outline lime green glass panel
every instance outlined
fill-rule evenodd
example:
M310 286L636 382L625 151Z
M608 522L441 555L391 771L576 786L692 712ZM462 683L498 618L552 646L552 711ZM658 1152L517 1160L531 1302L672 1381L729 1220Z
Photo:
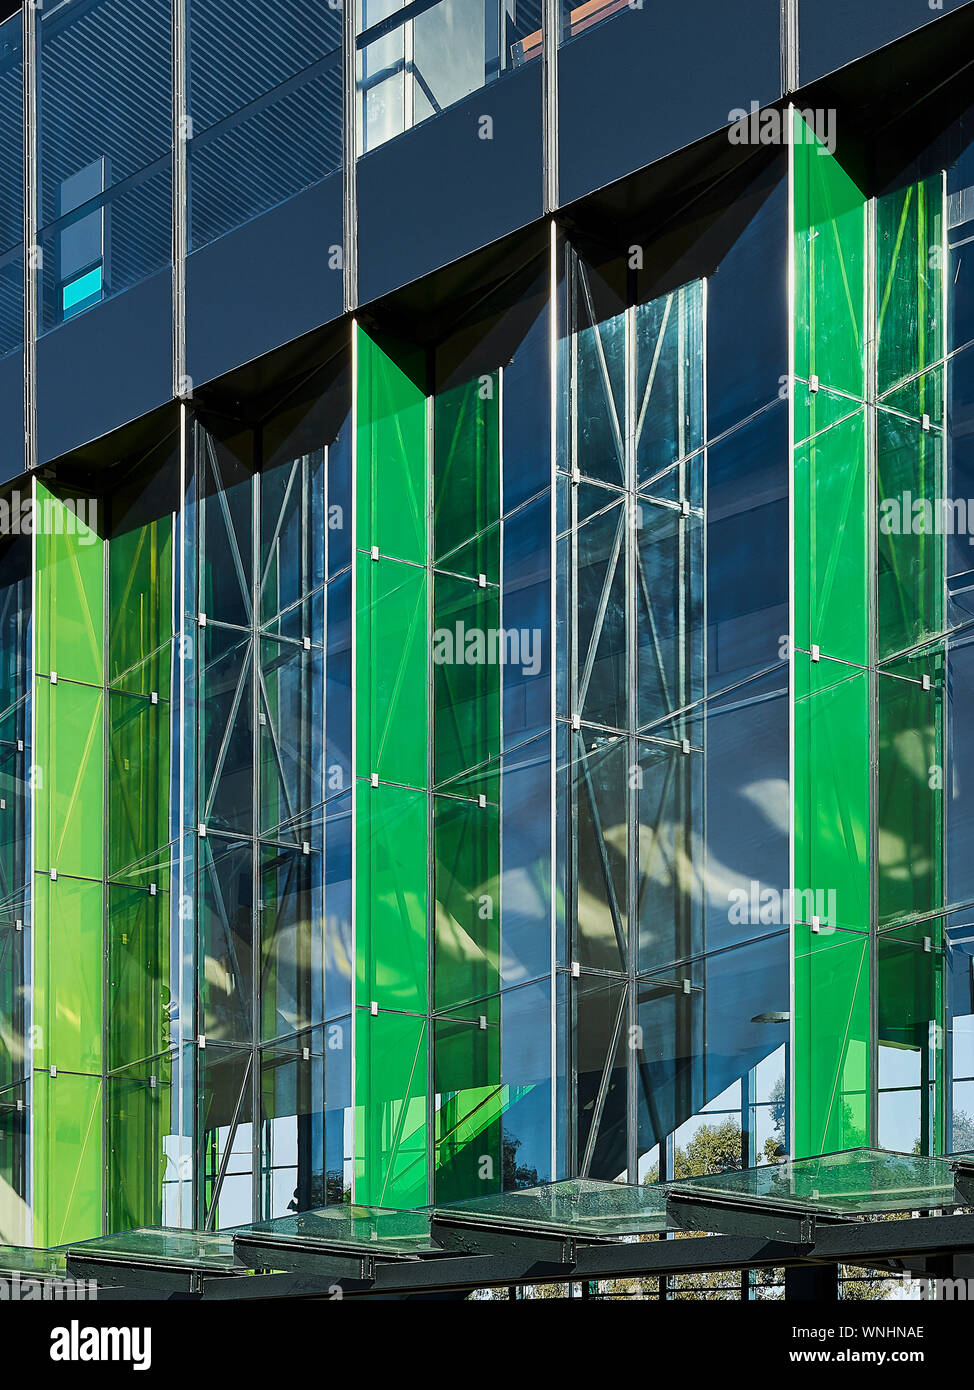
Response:
M355 1203L405 1209L427 1204L427 1032L425 1019L381 1012L375 1017L359 1009L356 1034L356 1128Z
M132 866L158 862L169 837L169 810L170 724L168 703L152 703L150 698L112 690L109 694L108 835L109 875L119 875Z
M152 689L163 695L169 692L169 645L172 622L172 523L169 516L134 530L112 536L109 550L108 681L113 684L135 668L141 668L143 681L156 682L138 693L149 694ZM145 658L157 653L157 661L146 670Z
M88 507L80 508L74 499L56 497L37 481L35 509L43 515L42 530L36 534L36 657L38 673L46 675L53 671L60 676L100 686L103 680L104 608L104 546L96 531L87 525Z
M880 926L938 910L944 903L944 711L946 668L944 650L940 644L885 666L878 675L878 916ZM923 676L929 679L930 689L923 689Z
M501 1191L504 1173L504 1114L510 1102L510 1088L501 1085L501 1039L499 999L493 997L447 1018L438 1018L433 1025L433 1087L437 1102L434 1129L434 1201L443 1203Z
M864 352L865 199L857 186L796 113L794 154L795 272L796 296L795 346L795 373L805 381L816 375L823 386L863 400L865 395Z
M795 756L795 890L833 895L834 909L832 925L865 932L869 925L869 719L868 674L833 661L812 662L806 654L796 653Z
M424 352L372 336L357 328L358 371L356 500L357 506L357 545L365 551L376 545L383 555L420 564L427 562L426 402L424 390L425 358Z
M102 1062L102 884L59 876L56 881L37 873L34 886L34 981L35 1067L55 1067L74 1072L101 1072Z
M169 894L161 891L152 894L147 887L112 884L108 889L108 981L110 1003L108 1037L108 1064L111 1070L165 1051L170 1041L169 989L170 973L169 936Z
M944 535L948 526L954 530L955 515L945 507L944 435L938 429L923 430L921 424L881 409L877 411L877 468L879 513L877 531L877 603L878 648L880 659L915 646L944 630ZM962 515L959 528L963 531L966 521Z
M54 1078L44 1071L36 1071L33 1079L34 1189L34 1241L37 1246L52 1246L96 1237L102 1232L102 1078L59 1071Z
M498 576L498 534L483 535L498 518L500 507L499 425L500 378L496 372L437 393L433 408L433 543L435 564L444 569L475 576L483 572L495 582Z
M60 680L54 686L41 677L35 684L35 868L54 869L61 874L100 879L102 875L103 809L103 703L101 690Z
M794 1155L798 1158L867 1145L869 1133L870 1037L869 942L868 935L823 930L815 934L807 926L795 925L795 1073L796 1077Z
M877 385L880 393L929 366L943 355L943 187L941 178L936 176L876 199L877 313Z
M459 777L485 767L500 751L500 672L509 655L504 635L500 631L500 605L498 589L491 587L482 588L470 581L437 574L434 578L433 681L434 783L438 788L453 784Z
M861 412L814 437L794 450L795 528L795 629L797 645L807 648L816 643L827 656L865 666L868 659L868 602L866 514L865 411Z
M428 581L425 569L386 560L373 561L358 555L356 676L357 760L360 775L378 773L382 780L421 788L427 785L427 694L428 672L427 605Z
M128 1231L141 1226L163 1225L163 1185L169 1164L163 1142L171 1131L172 1075L172 1057L160 1055L107 1079L106 1113L107 1125L107 1222L109 1231Z
M378 1003L378 1007L421 1012L427 1007L427 944L428 810L426 793L385 785L374 787L360 781L356 801L357 867L356 901L357 919L358 1000Z
M434 1005L438 1011L499 990L500 944L500 888L499 877L500 843L499 807L491 802L482 807L476 802L438 796L434 798L433 840L435 913L434 966Z

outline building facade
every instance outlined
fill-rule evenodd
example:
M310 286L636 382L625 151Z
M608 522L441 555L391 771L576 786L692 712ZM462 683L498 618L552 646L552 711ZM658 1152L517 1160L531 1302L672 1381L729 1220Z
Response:
M901 3L852 20L839 0L751 0L739 7L423 0L405 6L268 0L61 0L0 24L0 415L0 1243L51 1246L146 1224L220 1229L343 1201L406 1209L578 1175L641 1182L868 1145L932 1155L974 1147L974 950L971 539L974 534L974 114L964 72L974 45L974 6Z

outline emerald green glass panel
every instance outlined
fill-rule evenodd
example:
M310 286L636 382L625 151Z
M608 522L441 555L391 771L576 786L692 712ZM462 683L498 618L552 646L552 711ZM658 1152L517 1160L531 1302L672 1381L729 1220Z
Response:
M168 703L152 703L151 698L113 690L108 693L109 723L108 778L108 869L111 876L119 875L131 867L159 862L169 838L170 713Z
M866 512L865 411L813 437L794 450L795 544L795 634L798 647L818 645L824 655L864 666L868 659L868 601Z
M55 1066L66 1071L101 1072L102 1065L102 884L59 876L56 881L38 873L34 886L34 985L35 1067Z
M944 943L944 921L939 917L879 933L877 948L878 978L878 1037L880 1052L879 1087L883 1086L883 1059L891 1048L898 1054L909 1053L915 1065L909 1072L915 1077L919 1093L921 1122L917 1141L923 1152L943 1153L945 1144L945 1106L937 1102L944 1095L947 979ZM901 1083L906 1069L895 1067L895 1079Z
M496 533L489 537L482 535L500 516L499 402L500 376L495 372L437 393L433 405L433 560L441 569L470 574L486 573L496 581L498 545ZM480 544L470 544L479 536Z
M433 840L435 915L434 961L434 1004L437 1011L496 992L499 987L500 951L500 821L497 803L481 807L478 803L438 795L434 800Z
M504 1114L509 1102L508 1088L501 1085L501 1039L499 999L482 1001L450 1017L436 1019L433 1025L433 1087L437 1102L434 1125L434 1200L439 1203L463 1199L474 1193L487 1195L501 1191L505 1174Z
M108 982L111 1004L108 1021L108 1064L111 1070L157 1054L169 1047L171 1029L169 1006L170 970L169 930L169 894L161 891L152 894L147 886L111 884L108 888L107 932L108 936Z
M908 416L914 420L922 422L924 415L928 417L931 426L941 426L944 421L945 393L945 369L941 366L924 372L883 394L880 401L883 406Z
M880 393L929 366L943 355L943 184L939 175L879 197L876 201L877 345L877 385Z
M869 713L868 675L833 661L812 662L806 654L796 652L795 746L795 889L800 893L824 893L834 906L829 925L865 932L869 925Z
M794 152L795 278L796 291L795 348L795 376L806 381L817 375L823 386L864 400L865 200L857 186L799 116L795 113Z
M357 556L356 673L357 764L360 776L378 773L382 780L421 788L427 786L427 696L429 643L427 636L428 573L419 567Z
M885 666L878 675L878 870L877 879L879 926L936 911L944 904L944 784L945 746L944 742L945 654L941 644ZM929 677L930 689L923 689L923 676Z
M425 1019L381 1012L375 1017L359 1009L356 1032L356 1119L355 1200L358 1204L407 1209L427 1204L427 1030Z
M157 652L156 673L144 672L157 682L149 687L163 695L169 692L169 644L172 626L172 521L168 516L145 526L112 536L108 549L109 612L108 617L108 681L113 684L134 668L142 666L146 658Z
M427 928L428 810L426 793L388 785L373 786L360 781L356 799L357 868L356 900L357 922L358 1002L375 1002L382 1008L424 1012L427 1001Z
M435 787L450 786L457 778L485 767L500 751L500 678L503 664L521 653L513 651L500 628L500 600L497 588L482 588L470 581L436 573L434 577L433 666L433 766Z
M35 684L35 868L56 870L61 874L100 879L103 871L103 770L104 742L102 690L60 680L54 686L41 677Z
M172 1057L164 1055L143 1062L107 1079L106 1117L107 1121L107 1224L110 1231L131 1231L134 1227L163 1224L163 1182L171 1165L165 1150L165 1141L171 1133L170 1119L172 1100Z
M944 433L935 429L924 431L919 423L881 409L877 411L877 484L879 509L877 531L877 612L878 650L880 659L915 646L944 630L944 538L948 525L953 531L954 513L946 507ZM960 528L965 530L966 520L962 514Z
M357 328L358 373L356 498L357 508L357 546L365 551L377 545L382 555L422 564L427 560L426 413L424 353L369 334Z
M102 1232L102 1078L59 1071L56 1077L38 1069L33 1080L34 1164L34 1242L40 1246L53 1246L95 1237Z
M824 930L814 933L804 925L795 925L795 980L794 1061L796 1078L794 1156L800 1158L866 1145L869 1138L870 1035L869 940L866 934Z
M457 545L440 564L439 568L476 580L483 574L489 583L497 585L500 577L501 526L498 520L473 539Z
M814 392L804 380L796 380L794 394L794 441L799 443L843 421L851 415L856 415L862 404L857 398L829 390L822 385Z
M37 523L44 528L36 533L36 658L38 674L46 675L53 671L60 676L100 686L103 678L104 610L104 546L95 529L87 526L88 507L81 508L75 499L56 497L38 481L36 485L35 509L41 515Z

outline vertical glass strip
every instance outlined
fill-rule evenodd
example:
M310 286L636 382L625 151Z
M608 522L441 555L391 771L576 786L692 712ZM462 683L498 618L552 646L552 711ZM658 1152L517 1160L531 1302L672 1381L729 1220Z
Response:
M34 677L34 937L33 1039L34 1242L49 1245L96 1236L102 1229L103 970L104 776L104 544L97 517L84 498L55 494L38 481L35 494L36 596L36 671Z

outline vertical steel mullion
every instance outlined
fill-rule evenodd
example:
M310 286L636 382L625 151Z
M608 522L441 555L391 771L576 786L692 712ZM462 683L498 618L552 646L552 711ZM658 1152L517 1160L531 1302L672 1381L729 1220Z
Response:
M108 1005L110 980L109 969L109 852L108 848L109 780L111 769L111 753L109 733L109 660L108 653L110 606L109 579L109 546L107 530L103 522L103 575L102 674L102 880L101 888L102 907L102 1017L101 1022L102 1044L102 1063L101 1070L102 1092L101 1118L102 1122L101 1207L102 1232L108 1232L107 1218L109 1186L108 1179L108 1139L109 1009Z
M173 113L172 190L172 292L173 334L173 393L176 400L192 395L187 370L186 319L186 262L188 247L188 147L192 129L188 108L188 51L187 0L172 0L172 91Z
M941 1077L935 1080L935 1099L943 1118L941 1128L944 1152L952 1150L953 1080L952 1032L949 1027L947 997L944 988L944 973L946 957L946 914L941 918L937 938L939 961L937 975L937 1040L941 1048ZM941 805L941 884L940 906L949 903L948 864L948 844L950 801L946 788L950 754L949 737L950 720L948 699L950 687L949 643L946 636L948 629L948 567L947 546L945 542L941 546L941 624L944 631L944 692L939 747L943 777ZM945 498L952 496L948 474L949 402L948 385L950 369L948 332L949 314L948 178L946 168L941 173L941 239L939 248L941 265L941 381L944 416L941 434L941 467L938 483Z
M864 303L863 307L865 394L866 547L868 580L867 639L869 722L868 745L869 837L869 920L868 924L870 1036L868 1054L868 1144L878 1144L879 1122L879 953L878 949L879 757L879 735L878 548L875 523L878 511L877 432L878 428L877 383L878 298L876 278L879 269L876 251L876 201L871 199L866 201L864 217Z
M357 671L359 615L357 605L358 592L357 509L359 460L358 441L358 380L359 374L358 325L354 317L349 323L351 369L350 436L350 481L351 487L349 524L351 528L350 561L350 668L351 690L349 767L350 771L350 831L351 853L350 947L349 1016L350 1045L349 1066L349 1092L351 1119L351 1198L354 1203L359 1146L364 1137L357 1133L357 1072L358 1026L357 1022L358 934L358 846L357 813L358 800L356 743L357 737L357 707L361 694ZM327 1051L326 1047L326 1079L327 1083ZM327 662L327 644L324 657Z
M624 964L627 979L626 1000L626 1140L628 1180L636 1183L638 1159L636 1137L637 1109L637 1073L633 1026L637 1023L636 982L638 947L637 917L638 901L638 835L639 775L634 775L639 766L636 732L638 725L638 615L636 562L637 478L635 438L637 371L636 313L634 304L628 304L624 312L625 374L624 480L626 489L624 527L627 623L627 649L626 653L628 692L626 721L628 762L625 793L626 801L627 845L626 933L627 957Z
M343 66L343 233L343 283L344 305L346 312L353 311L357 303L357 162L358 140L357 132L356 51L357 5L353 3L343 6L342 50ZM363 109L363 142L364 138L364 113Z
M37 278L43 268L40 249L37 243L38 205L38 46L37 37L41 16L40 7L29 0L22 7L22 40L24 199L23 203L24 385L25 467L30 471L38 462L37 439L36 360L37 318Z
M428 659L426 667L427 753L427 908L426 916L427 946L427 996L425 1009L427 1150L427 1201L434 1202L436 1116L434 1082L435 940L435 832L434 779L434 688L432 659ZM425 376L424 516L426 539L425 574L427 587L426 602L427 634L431 636L435 624L434 591L433 474L434 432L435 348L429 348L426 355Z
M796 90L799 84L799 0L781 0L780 17L781 73L782 92L786 95Z
M577 253L566 237L565 290L566 330L570 368L569 390L570 440L568 459L571 475L568 485L570 498L570 532L567 550L568 620L568 658L567 797L567 842L565 848L565 888L566 910L565 942L569 972L565 978L569 1027L566 1043L566 1061L568 1101L566 1118L568 1175L578 1174L578 1061L579 1057L578 1000L580 985L575 984L570 967L577 953L578 855L578 782L576 770L583 745L582 733L575 734L573 719L576 714L580 717L578 675L579 624L578 619L578 488L574 480L575 470L579 468L578 443L578 410Z
M179 1122L179 1150L177 1158L177 1192L178 1224L183 1225L184 1141L183 1131L184 1111L185 1050L184 1041L186 1010L183 965L185 959L184 906L187 896L185 848L187 842L186 825L186 731L187 712L186 689L188 678L186 663L187 622L186 561L187 433L190 423L186 405L181 403L179 410L179 510L175 525L179 538L178 553L178 577L174 573L174 592L178 597L178 618L174 611L172 628L177 641L179 749L176 864L177 979L178 1055L176 1062L176 1099ZM191 1164L190 1187L190 1206L196 1186L195 1160ZM193 893L193 922L195 926L198 895ZM195 1134L190 1136L190 1153L195 1157ZM170 942L172 931L172 896L170 902ZM194 699L190 710L195 719L196 703ZM193 663L193 678L199 663ZM170 836L174 828L170 818ZM195 999L189 1005L195 1009Z
M252 782L252 910L251 985L252 1020L251 1031L251 1091L252 1207L254 1220L261 1220L261 1196L260 1043L261 963L263 943L263 926L260 899L260 809L261 774L260 761L260 645L259 610L260 589L259 540L261 493L261 469L263 462L263 437L257 429L257 467L252 478L251 553L252 614L251 619L251 700L253 775Z
M795 205L796 199L796 179L794 133L795 108L790 102L787 109L788 129L787 153L788 165L787 183L788 349L788 638L787 649L788 668L789 824L788 847L788 876L789 904L794 900L796 854L795 837L795 808L798 791L796 784L796 692L795 620L796 602L795 564L795 391L797 294L795 241L796 231ZM787 1129L790 1156L796 1157L797 1079L795 1068L797 1030L796 1005L796 957L797 941L793 912L789 910L789 1024L786 1079Z
M549 227L549 346L548 363L549 383L549 513L548 524L550 589L548 613L550 652L549 729L549 819L550 853L549 960L550 984L549 992L550 1142L550 1177L555 1180L564 1174L559 1167L558 1140L558 1105L560 1100L558 1082L558 1012L557 925L559 828L558 807L558 739L557 706L558 684L557 612L558 567L557 510L558 369L558 229L553 219Z
M559 0L542 0L542 51L544 198L544 210L551 213L557 208L559 199L558 158L559 124L558 117Z

